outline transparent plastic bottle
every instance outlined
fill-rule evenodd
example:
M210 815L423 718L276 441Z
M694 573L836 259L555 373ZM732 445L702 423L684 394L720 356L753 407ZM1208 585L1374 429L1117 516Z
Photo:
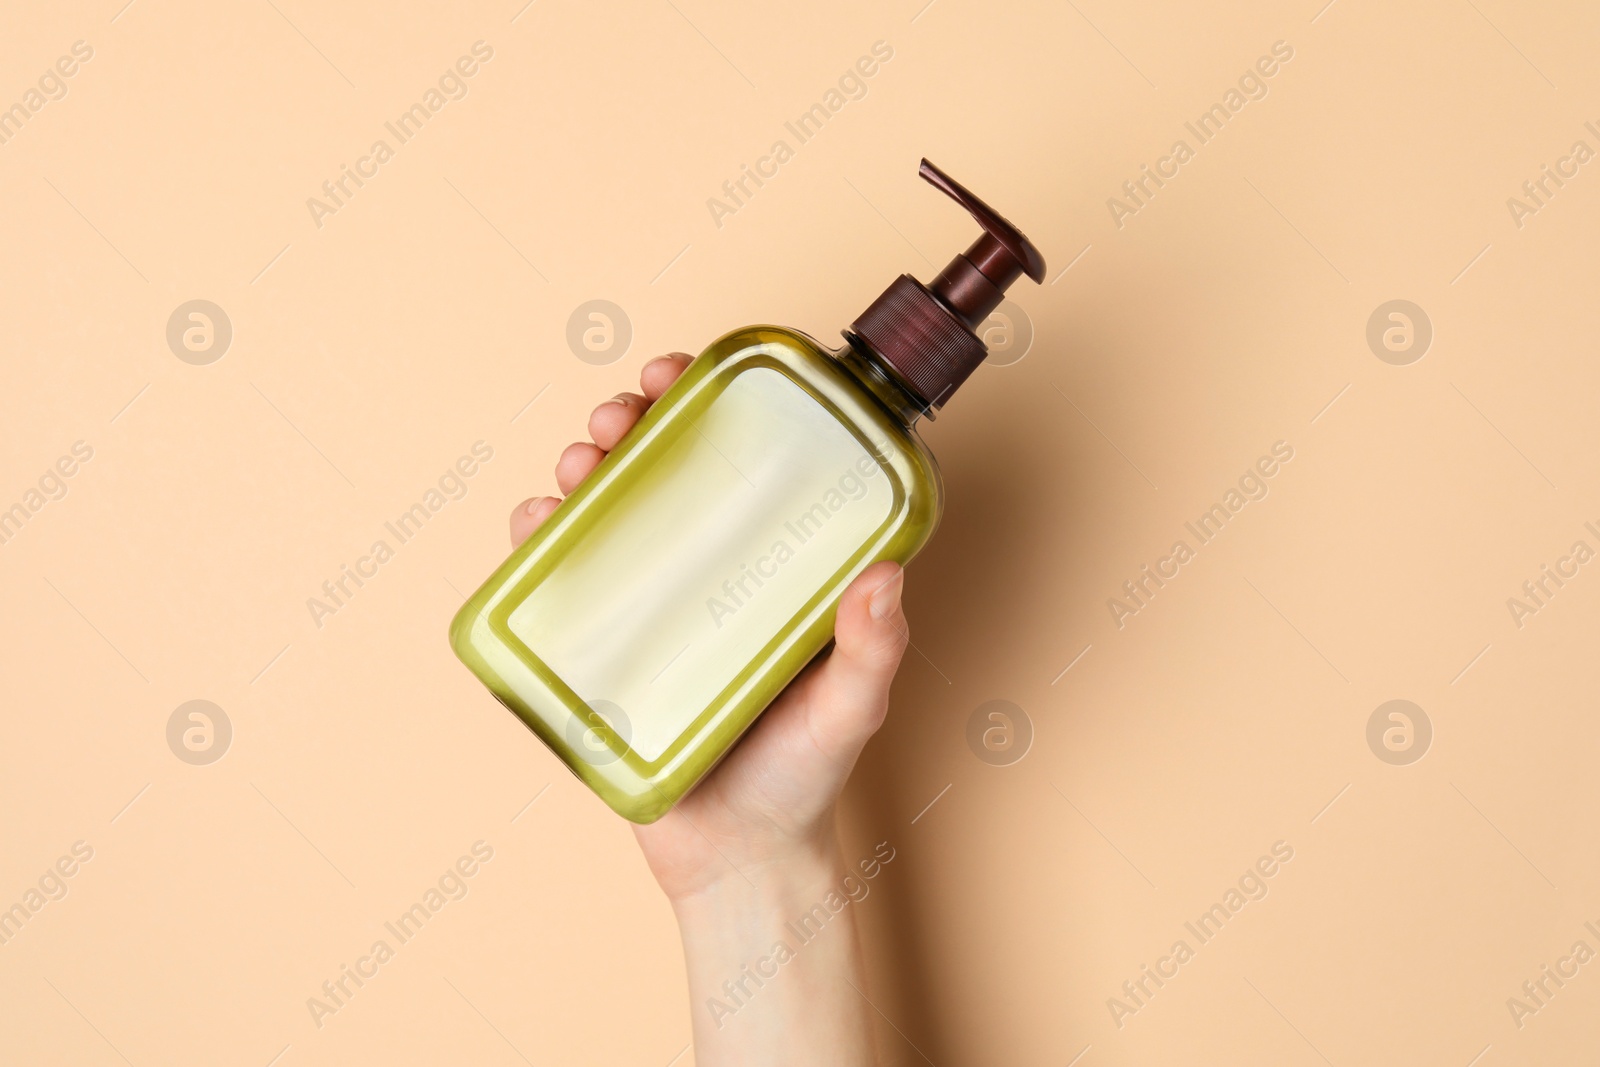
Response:
M693 787L831 637L838 600L855 576L878 560L908 561L930 540L943 508L942 484L934 457L914 430L982 360L986 350L972 331L998 303L1005 286L1022 274L1042 280L1044 260L1016 229L924 160L921 174L971 210L986 232L928 288L904 275L845 332L846 344L831 352L803 333L774 326L753 326L725 335L700 355L591 474L461 608L450 627L451 644L461 660L605 802L632 822L653 822Z

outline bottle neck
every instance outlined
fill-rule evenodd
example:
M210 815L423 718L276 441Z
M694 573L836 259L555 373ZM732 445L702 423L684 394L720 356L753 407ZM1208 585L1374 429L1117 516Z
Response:
M934 417L931 407L920 400L901 382L897 373L858 336L850 331L843 331L847 344L834 352L835 358L850 371L873 396L907 428L913 427L921 417L927 416L931 421Z

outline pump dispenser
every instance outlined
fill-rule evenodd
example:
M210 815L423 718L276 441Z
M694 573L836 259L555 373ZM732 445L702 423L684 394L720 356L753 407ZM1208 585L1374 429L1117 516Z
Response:
M973 331L1001 302L1006 289L1023 273L1036 283L1044 281L1045 267L1042 255L1016 227L926 159L921 160L920 176L967 209L985 230L964 254L957 255L928 287L907 274L901 275L853 324L854 335L898 373L929 409L937 409L985 358L988 349Z
M752 326L725 335L704 351L588 477L461 607L449 628L455 653L565 764L617 812L636 823L656 820L704 776L831 637L839 597L861 570L882 559L907 563L931 538L944 506L938 464L914 427L941 408L988 354L976 331L1019 277L1044 280L1044 258L1020 230L924 158L919 175L969 211L984 232L928 285L902 274L844 331L845 345L832 351L797 330Z

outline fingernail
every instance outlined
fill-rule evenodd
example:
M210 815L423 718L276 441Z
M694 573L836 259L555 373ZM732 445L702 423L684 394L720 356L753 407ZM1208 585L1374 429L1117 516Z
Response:
M870 596L869 607L872 617L880 620L890 617L899 607L902 595L904 570L898 570L895 575L878 587Z
M529 515L533 515L542 502L547 498L542 496L531 499L524 507L525 513Z
M628 400L625 395L621 394L607 401L607 403L615 404L623 406L627 406Z

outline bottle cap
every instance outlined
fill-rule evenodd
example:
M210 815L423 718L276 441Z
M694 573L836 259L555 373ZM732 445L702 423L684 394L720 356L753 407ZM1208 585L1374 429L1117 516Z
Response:
M850 332L888 364L928 408L940 408L988 354L986 346L973 331L1001 302L1005 290L1023 273L1037 283L1044 281L1045 265L1042 255L1021 231L924 157L919 175L968 210L984 231L964 253L956 256L927 287L909 275L900 275L852 325Z

